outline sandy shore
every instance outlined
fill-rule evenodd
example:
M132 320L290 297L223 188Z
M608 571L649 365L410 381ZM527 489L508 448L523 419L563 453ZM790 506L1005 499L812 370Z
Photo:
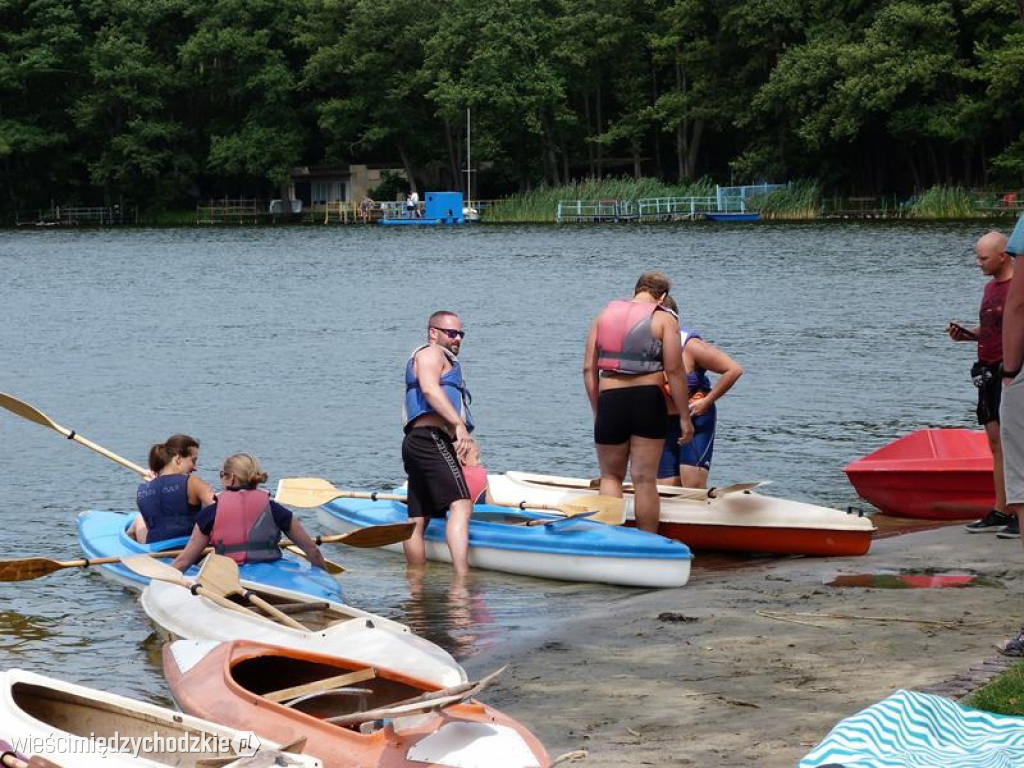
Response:
M502 647L467 664L472 675L506 662L513 664L485 698L533 728L554 757L572 750L588 750L585 766L687 765L699 766L792 766L841 719L901 688L920 690L933 687L998 656L994 649L1024 622L1020 595L1024 573L1024 552L1019 542L968 534L956 526L875 541L868 556L857 558L775 560L743 571L696 572L686 588L638 594L610 604L606 611L566 621L541 638ZM872 589L827 587L837 575L900 570L972 572L1000 581L1003 586L950 589ZM849 618L822 618L827 613Z

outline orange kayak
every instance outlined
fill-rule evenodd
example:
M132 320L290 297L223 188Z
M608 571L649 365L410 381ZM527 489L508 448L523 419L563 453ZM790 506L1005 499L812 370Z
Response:
M305 753L323 760L324 768L451 766L461 768L544 768L550 761L542 744L521 724L472 698L495 676L446 688L387 669L332 656L245 641L223 642L179 640L164 647L164 672L175 701L184 712L255 733L258 737L286 744L305 737Z

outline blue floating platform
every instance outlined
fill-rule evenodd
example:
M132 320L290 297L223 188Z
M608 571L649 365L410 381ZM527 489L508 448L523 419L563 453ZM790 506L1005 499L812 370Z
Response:
M386 217L379 220L379 224L385 226L437 226L460 225L465 223L462 192L427 192L425 196L425 204L422 218L413 216Z
M706 214L707 219L713 221L741 221L743 222L760 220L758 212L734 212L715 212Z

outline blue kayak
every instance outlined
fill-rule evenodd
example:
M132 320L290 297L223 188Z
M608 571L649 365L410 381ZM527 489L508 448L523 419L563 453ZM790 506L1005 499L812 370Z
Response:
M79 514L77 521L80 545L86 558L125 557L159 551L177 550L184 547L189 538L183 537L167 540L151 545L141 544L127 536L126 529L137 513L130 514L104 511L87 511ZM240 564L240 577L245 581L304 593L319 598L343 602L341 587L331 575L321 569L313 567L306 560L285 551L283 558L270 562ZM127 587L141 590L149 581L119 563L100 565L103 575ZM195 576L198 569L193 566L186 575Z
M469 562L471 567L560 580L604 583L640 587L680 587L688 582L692 553L683 543L634 529L607 525L582 518L570 518L477 504L469 526ZM340 533L375 525L408 521L406 506L398 501L338 499L320 507L319 520L327 528ZM427 559L451 562L445 539L445 519L431 519L425 531ZM402 552L401 543L385 549ZM538 521L537 525L525 525L531 521Z

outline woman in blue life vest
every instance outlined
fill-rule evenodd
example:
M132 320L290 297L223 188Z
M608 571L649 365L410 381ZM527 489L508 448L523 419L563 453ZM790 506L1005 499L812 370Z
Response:
M140 512L127 533L141 543L152 543L190 535L198 512L203 506L213 503L215 496L213 489L195 474L200 442L188 435L176 434L163 443L153 445L149 451L148 464L153 477L137 488L137 505Z
M712 460L717 421L717 401L730 390L743 373L743 368L728 355L704 339L692 329L681 327L680 332L689 401L689 412L694 428L694 438L684 445L678 443L678 424L674 402L668 401L668 430L658 472L658 484L705 488ZM674 298L667 296L664 305L678 314L678 309ZM719 378L712 384L707 372L718 374Z
M290 510L270 498L270 494L257 487L268 479L255 457L245 453L238 453L227 457L220 473L223 489L212 504L203 508L197 516L189 542L172 564L181 571L185 571L200 558L203 550L211 543L216 552L232 558L238 563L278 560L282 555L278 543L282 534L286 534L306 555L311 564L324 569L325 562L319 548Z
M670 289L670 280L659 272L646 272L639 277L632 298L611 301L593 323L586 342L583 369L584 381L594 414L594 439L601 474L600 491L602 495L620 497L627 467L635 489L634 512L638 529L657 532L660 516L660 501L656 485L657 470L666 435L667 412L662 386L667 377L678 414L680 443L688 442L693 433L688 409L678 323L675 314L661 306Z

